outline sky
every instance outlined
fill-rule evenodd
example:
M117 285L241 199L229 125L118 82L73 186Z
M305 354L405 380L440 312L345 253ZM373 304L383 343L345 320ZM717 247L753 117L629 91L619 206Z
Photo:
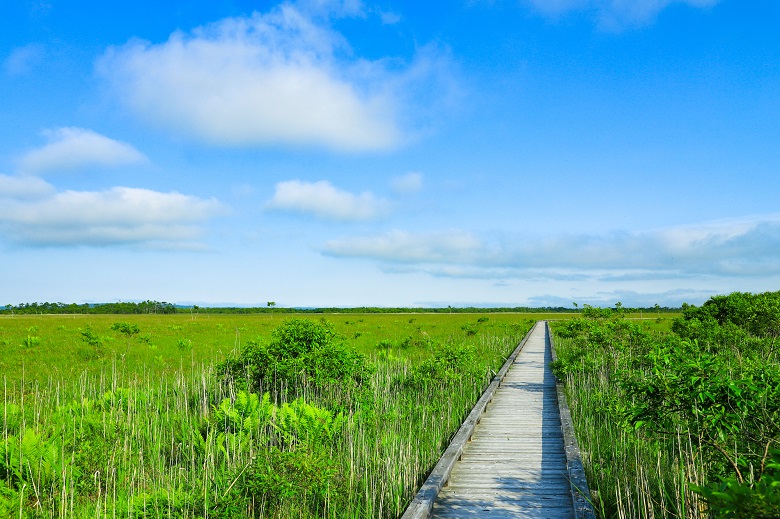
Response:
M698 305L717 293L780 291L780 3L773 0L458 0L427 2L402 0L170 1L10 0L0 5L0 305L47 301L73 303L155 300L185 305L310 307L315 306L611 306Z

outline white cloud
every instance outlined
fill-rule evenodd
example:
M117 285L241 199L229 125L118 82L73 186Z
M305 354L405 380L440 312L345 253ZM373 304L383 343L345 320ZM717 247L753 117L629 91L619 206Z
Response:
M719 0L526 0L544 15L557 16L570 11L587 11L594 12L602 26L614 29L629 25L642 24L652 20L664 9L672 4L679 3L700 8L715 5Z
M369 258L387 262L410 263L433 263L454 264L461 263L472 264L484 251L484 243L472 233L456 230L431 233L413 233L396 230L380 236L331 240L326 243L323 249L325 253L332 256Z
M583 279L621 280L675 279L700 276L729 276L746 277L780 275L780 215L739 220L712 222L700 225L638 232L616 232L600 235L561 235L537 239L505 235L486 239L464 231L449 231L445 233L411 233L399 231L373 237L346 238L326 242L322 248L323 254L340 257L356 257L378 261L387 266L398 264L405 270L412 269L437 276L483 278Z
M66 127L53 130L48 130L43 133L50 143L28 152L20 158L20 169L27 173L40 173L49 171L68 170L93 166L107 166L111 167L129 164L141 163L147 160L145 156L129 144L114 140L87 129L71 127Z
M39 178L31 176L12 176L0 174L0 200L5 199L22 200L46 197L54 192L54 186Z
M345 221L360 221L374 219L384 214L389 209L389 203L385 200L377 198L371 192L364 192L358 195L336 188L327 181L311 182L305 182L297 180L276 183L274 196L266 203L266 209L307 213L323 219Z
M251 17L226 19L185 34L178 31L162 44L135 41L107 51L98 63L98 72L108 81L123 103L146 119L213 144L235 146L262 144L313 145L339 150L369 150L392 148L402 139L397 120L402 108L395 88L419 68L412 65L406 72L397 66L391 72L385 61L370 61L354 57L344 38L329 27L323 11L335 16L360 13L359 3L310 1L303 9L286 2L267 13L255 13Z
M415 172L409 172L407 174L391 179L391 187L398 193L402 193L402 194L418 192L423 189L423 178L422 174Z
M28 200L21 198L4 201L0 208L0 234L12 242L26 245L49 246L81 246L138 245L162 247L187 248L198 246L200 230L197 224L220 212L220 205L215 199L203 199L175 192L165 193L144 189L121 187L116 187L103 191L63 191L47 197Z

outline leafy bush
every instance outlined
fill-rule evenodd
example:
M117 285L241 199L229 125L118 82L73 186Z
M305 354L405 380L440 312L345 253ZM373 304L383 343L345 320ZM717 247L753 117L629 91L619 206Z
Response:
M256 341L250 341L245 349L238 358L228 360L220 364L218 371L249 387L262 389L269 388L279 389L293 385L302 380L307 380L319 386L333 384L345 387L357 387L366 383L373 371L373 367L364 356L335 341L336 335L331 325L324 320L319 322L303 319L290 319L285 321L272 332L271 342L265 347Z
M330 443L341 430L346 420L343 413L335 414L328 410L307 403L299 398L289 403L285 403L277 409L273 425L287 445L303 444L312 449L322 448Z
M22 344L24 347L31 348L36 346L40 344L41 340L40 337L36 336L27 335L27 337L23 339Z
M734 476L722 478L720 484L707 487L693 486L694 491L703 495L709 504L714 518L721 519L738 519L742 518L765 519L774 519L780 516L780 451L774 451L770 462L766 464L765 469L760 479L753 483L740 481Z
M682 488L682 495L663 504L663 509L698 497L691 490L706 500L713 517L780 517L780 454L770 452L780 442L780 366L778 362L776 341L780 331L780 291L756 295L743 293L713 297L700 307L684 305L683 316L674 322L671 335L652 335L614 313L613 319L589 311L586 318L556 325L556 333L565 340L552 367L555 373L577 387L577 398L587 399L595 387L599 389L591 412L593 423L604 423L599 445L590 448L599 452L600 463L611 456L612 449L628 449L627 444L654 444L659 449L657 459L649 459L644 471L652 471L652 465L660 466L663 451L669 463L679 463L680 446L675 444L675 438L688 438L690 451L681 473L700 484ZM646 483L634 490L643 494L648 487L676 488L666 472L658 472L659 483ZM606 515L619 514L620 503L605 502L615 498L599 492ZM621 432L611 425L617 421L625 427ZM599 479L597 486L612 484ZM613 453L616 460L624 453Z
M272 447L261 454L239 478L233 490L233 500L244 499L252 517L264 517L272 515L273 511L285 506L297 511L299 516L306 517L302 510L308 508L312 515L321 516L317 512L327 506L333 510L339 510L338 502L346 498L337 466L326 453L304 450L285 451Z
M234 400L227 398L223 399L218 406L214 406L214 411L210 421L211 425L225 432L254 432L269 423L274 413L274 406L270 401L270 394L266 393L260 398L257 394L239 390Z
M412 368L405 383L410 387L416 388L433 385L450 385L464 377L478 378L481 374L475 362L476 353L473 347L463 346L441 347L430 357Z

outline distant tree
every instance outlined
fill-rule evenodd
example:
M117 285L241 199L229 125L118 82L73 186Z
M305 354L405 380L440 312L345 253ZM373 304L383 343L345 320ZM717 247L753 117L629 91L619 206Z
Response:
M115 322L110 328L110 329L118 332L125 336L127 343L127 348L129 349L131 338L141 332L137 324L133 324L125 322Z

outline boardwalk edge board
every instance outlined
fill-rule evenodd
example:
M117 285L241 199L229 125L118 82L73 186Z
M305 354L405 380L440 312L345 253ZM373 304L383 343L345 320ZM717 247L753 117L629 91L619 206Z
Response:
M564 441L571 492L575 513L575 519L595 519L595 514L581 458L580 450L574 429L566 397L564 384L556 378L556 387L561 426L564 437ZM549 324L546 320L547 335L549 339L553 361L557 360L554 344L549 328Z
M461 456L465 445L471 437L475 427L489 402L516 358L522 350L533 331L540 323L536 323L532 329L528 332L495 376L453 438L450 444L400 519L429 519L433 504L441 489L447 482L454 466Z

